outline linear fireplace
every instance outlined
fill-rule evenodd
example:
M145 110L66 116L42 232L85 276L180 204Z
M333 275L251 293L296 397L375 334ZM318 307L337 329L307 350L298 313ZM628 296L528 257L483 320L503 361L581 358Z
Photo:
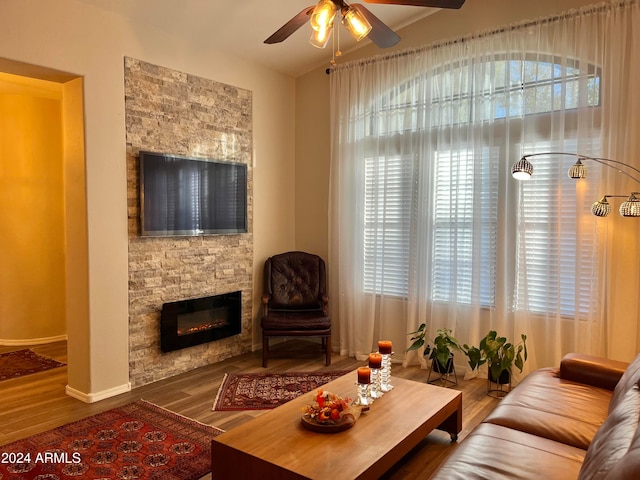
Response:
M189 347L231 336L241 334L241 291L197 299L177 301L163 304L160 323L161 337L161 351L168 352Z

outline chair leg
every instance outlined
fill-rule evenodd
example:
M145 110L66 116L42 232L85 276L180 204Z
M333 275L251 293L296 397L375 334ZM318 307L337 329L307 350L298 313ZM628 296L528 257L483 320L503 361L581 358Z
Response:
M326 366L330 366L331 364L331 337L329 336L327 337L326 338L326 346L325 344L326 352Z
M265 369L267 367L268 357L269 341L267 336L263 335L262 342L262 365Z

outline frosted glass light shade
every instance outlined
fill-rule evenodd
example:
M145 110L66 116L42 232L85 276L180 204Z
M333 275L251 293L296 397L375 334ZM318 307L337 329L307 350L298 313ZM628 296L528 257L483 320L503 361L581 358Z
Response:
M331 35L333 28L333 24L330 24L327 29L313 30L313 29L309 40L312 45L318 48L325 48Z
M372 28L367 19L356 9L350 6L347 11L343 13L343 17L342 21L345 27L358 42L360 40L368 35Z
M310 22L312 29L316 31L328 30L330 25L332 25L338 9L337 5L330 0L320 0L315 7L311 15Z

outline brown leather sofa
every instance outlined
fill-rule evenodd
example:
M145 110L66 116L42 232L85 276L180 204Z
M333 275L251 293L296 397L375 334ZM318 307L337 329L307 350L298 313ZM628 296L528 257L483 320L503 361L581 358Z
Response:
M431 478L445 480L466 479L600 479L623 480L640 479L640 355L630 364L579 354L570 354L564 357L559 368L545 368L530 373L450 455Z

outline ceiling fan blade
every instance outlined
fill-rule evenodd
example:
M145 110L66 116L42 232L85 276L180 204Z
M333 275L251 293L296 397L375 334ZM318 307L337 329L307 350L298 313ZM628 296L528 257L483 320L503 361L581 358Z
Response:
M362 4L352 4L352 6L358 10L369 22L371 24L372 28L367 37L380 48L386 48L394 46L400 41L400 37L384 23Z
M379 4L398 5L416 6L423 7L458 9L464 4L465 0L363 0L367 3Z
M269 44L279 43L285 40L309 20L309 16L314 9L314 6L310 6L305 8L264 41L264 43Z

